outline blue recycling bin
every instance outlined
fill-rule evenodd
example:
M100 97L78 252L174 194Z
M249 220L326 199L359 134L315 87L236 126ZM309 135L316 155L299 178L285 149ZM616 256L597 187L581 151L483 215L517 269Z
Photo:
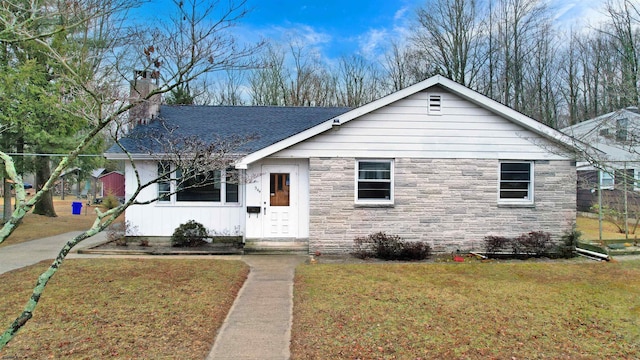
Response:
M79 215L81 214L82 206L83 206L82 202L72 202L72 215Z

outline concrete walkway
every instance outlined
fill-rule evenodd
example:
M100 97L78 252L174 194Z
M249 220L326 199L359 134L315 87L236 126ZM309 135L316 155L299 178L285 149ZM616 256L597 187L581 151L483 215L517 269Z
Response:
M29 241L13 245L5 246L0 248L0 274L16 269L34 264L43 260L54 259L66 242L82 232L78 231L49 237L37 240ZM79 248L90 246L105 241L106 237L106 233L103 232L83 241L71 251L67 258L84 257L76 254L73 252Z
M293 280L295 267L306 259L306 256L284 255L253 255L240 258L251 266L251 271L220 330L207 360L222 360L226 359L247 360L251 359L270 360L284 360L290 358L289 347L291 331L293 298Z

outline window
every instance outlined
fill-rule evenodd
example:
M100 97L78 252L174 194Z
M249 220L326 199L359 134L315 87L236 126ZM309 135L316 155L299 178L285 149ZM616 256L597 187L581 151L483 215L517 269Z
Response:
M626 118L621 118L616 120L616 140L619 141L623 142L627 141L628 131L628 119Z
M357 170L356 201L367 203L393 203L393 164L391 160L359 160L357 163Z
M428 108L429 114L436 115L441 115L442 113L442 99L441 95L438 95L430 94L428 98Z
M234 169L227 169L226 173L226 177L225 186L226 184L225 193L225 199L227 203L237 203L239 200L239 190L238 183L239 179L238 175L238 171Z
M600 177L600 184L601 188L606 189L610 189L614 188L614 182L615 184L614 176L610 173L603 171L599 171Z
M179 169L175 171L178 184L177 189L177 201L180 202L208 201L217 202L221 202L221 173L219 170L206 172L208 173L189 176L187 180L182 181L183 171Z
M500 167L499 194L500 203L533 203L533 163L529 162L501 162Z
M170 195L171 193L171 183L170 179L171 169L171 164L168 162L159 162L158 164L157 171L159 180L158 183L158 201L165 202L171 201Z
M237 170L233 169L229 169L223 172L219 170L209 171L202 174L194 174L190 171L186 171L187 177L184 181L185 173L182 169L175 169L175 166L168 162L158 162L158 175L161 179L158 182L158 201L164 203L173 202L215 202L238 203L239 199L239 191Z

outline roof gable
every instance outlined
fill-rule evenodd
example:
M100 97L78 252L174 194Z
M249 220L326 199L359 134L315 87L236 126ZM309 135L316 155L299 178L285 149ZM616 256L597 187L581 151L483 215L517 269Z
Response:
M549 140L558 145L575 149L574 141L570 137L489 98L441 76L435 76L377 100L334 117L309 129L246 156L237 163L237 168L246 168L249 164L320 134L334 127L343 125L351 121L415 94L430 88L439 86L448 91L476 105L500 116L523 128Z
M640 128L640 115L636 108L632 112L628 109L622 109L601 115L596 117L562 129L564 133L588 144L600 152L593 159L601 162L630 161L637 161L637 153L640 149L640 145L634 143L635 138ZM621 134L625 138L620 138Z

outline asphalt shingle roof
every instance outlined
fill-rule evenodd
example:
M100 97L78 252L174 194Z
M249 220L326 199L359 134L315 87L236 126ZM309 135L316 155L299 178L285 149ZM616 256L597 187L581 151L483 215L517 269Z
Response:
M346 107L287 107L265 106L176 106L162 105L160 111L159 116L146 125L138 125L126 136L121 140L121 144L132 154L139 153L162 152L162 144L158 144L153 134L166 133L168 128L174 130L173 135L187 137L196 136L203 141L210 142L219 138L257 136L257 138L249 142L242 147L241 151L248 153L254 152L308 129L350 110ZM121 149L114 145L106 153L122 153Z

